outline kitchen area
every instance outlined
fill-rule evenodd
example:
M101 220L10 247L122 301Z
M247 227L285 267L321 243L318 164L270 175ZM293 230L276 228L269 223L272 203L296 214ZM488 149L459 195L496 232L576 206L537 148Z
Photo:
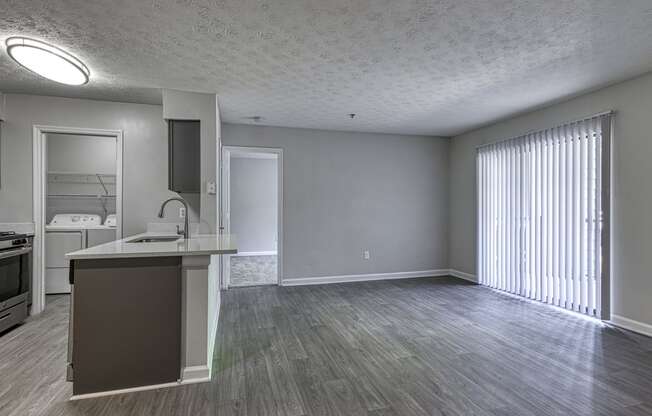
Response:
M219 286L217 274L210 271L211 261L219 255L238 253L234 243L229 235L172 235L164 233L145 233L66 254L70 264L70 282L73 288L69 341L68 380L73 382L73 397L77 399L119 392L135 388L158 388L210 380L212 358L219 307L214 295Z
M0 339L11 339L27 326L20 323L59 313L47 339L65 340L66 348L46 357L59 376L52 380L58 387L59 399L73 400L210 381L220 304L221 255L238 253L234 236L219 234L217 202L219 131L219 110L216 95L162 90L162 105L129 104L0 93L0 163ZM35 361L43 358L38 352L52 351L44 342L42 351L36 344L30 350ZM39 374L32 374L35 386Z

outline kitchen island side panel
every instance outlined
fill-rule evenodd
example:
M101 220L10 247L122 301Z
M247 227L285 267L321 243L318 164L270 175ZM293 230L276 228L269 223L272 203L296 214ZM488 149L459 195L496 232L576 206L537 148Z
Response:
M96 259L74 260L74 282L73 343L72 360L74 376L73 394L78 395L174 382L180 379L181 365L181 298L182 294L181 277L181 257L158 257L152 258Z

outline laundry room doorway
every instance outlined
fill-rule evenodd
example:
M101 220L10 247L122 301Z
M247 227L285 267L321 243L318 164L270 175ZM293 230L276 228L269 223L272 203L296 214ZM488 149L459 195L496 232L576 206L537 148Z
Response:
M34 213L35 223L32 313L38 313L44 309L49 301L71 293L72 287L69 282L69 263L64 254L119 239L122 235L122 135L121 131L49 127L36 126L34 140Z

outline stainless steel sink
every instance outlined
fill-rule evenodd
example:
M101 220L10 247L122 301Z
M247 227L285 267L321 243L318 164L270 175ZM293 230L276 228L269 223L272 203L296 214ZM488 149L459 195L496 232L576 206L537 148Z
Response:
M144 236L132 240L126 241L129 243L142 243L163 242L169 242L178 240L181 236Z

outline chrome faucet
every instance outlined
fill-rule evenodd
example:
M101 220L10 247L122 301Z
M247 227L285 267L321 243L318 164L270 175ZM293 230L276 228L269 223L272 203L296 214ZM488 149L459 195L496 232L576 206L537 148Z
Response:
M189 215L187 202L183 199L179 197L172 197L163 202L160 209L158 213L159 218L164 218L164 211L165 207L169 202L173 201L177 201L181 203L184 207L185 211L184 224L184 228L183 233L179 232L178 227L177 228L177 234L183 234L185 240L190 238L189 223Z

